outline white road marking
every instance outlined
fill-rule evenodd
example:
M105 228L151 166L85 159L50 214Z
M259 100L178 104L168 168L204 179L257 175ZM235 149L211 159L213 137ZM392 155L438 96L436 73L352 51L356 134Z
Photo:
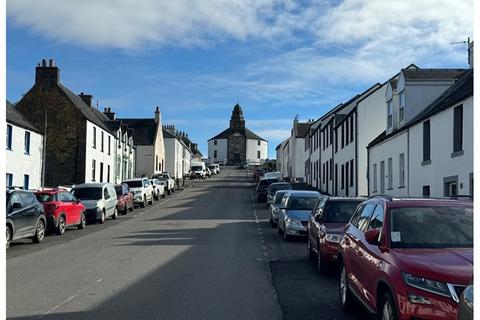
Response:
M76 295L74 295L64 300L60 303L55 306L46 312L41 316L38 318L41 318L46 315L52 312L57 309L64 304L67 303L76 297L78 296Z

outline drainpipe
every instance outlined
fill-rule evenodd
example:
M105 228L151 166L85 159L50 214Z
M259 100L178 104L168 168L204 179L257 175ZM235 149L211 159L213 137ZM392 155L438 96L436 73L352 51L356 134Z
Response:
M358 167L358 129L357 131L358 117L357 108L355 108L354 116L355 116L355 141L354 140L355 144L355 193L357 197L358 195L358 180L359 182L358 175L359 170ZM368 168L367 171L368 173Z

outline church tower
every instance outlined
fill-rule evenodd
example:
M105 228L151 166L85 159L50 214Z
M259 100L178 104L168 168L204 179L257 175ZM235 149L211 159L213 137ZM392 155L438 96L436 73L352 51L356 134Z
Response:
M241 108L239 104L236 104L232 112L232 114L230 122L230 128L234 130L236 132L244 132L245 130L245 122L242 109Z

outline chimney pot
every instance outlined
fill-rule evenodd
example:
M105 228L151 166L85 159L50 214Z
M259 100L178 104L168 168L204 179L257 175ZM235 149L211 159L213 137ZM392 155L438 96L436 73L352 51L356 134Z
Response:
M47 66L46 63L46 59L42 59L42 67L46 67Z
M54 67L54 60L53 59L49 59L49 67Z

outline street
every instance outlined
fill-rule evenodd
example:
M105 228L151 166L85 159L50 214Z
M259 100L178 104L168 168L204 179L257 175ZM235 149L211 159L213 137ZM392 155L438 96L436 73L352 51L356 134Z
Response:
M63 236L49 235L42 244L36 245L27 240L13 243L7 254L7 318L12 319L272 319L368 319L368 314L359 306L350 315L340 310L337 291L338 281L336 272L321 276L316 273L315 265L307 260L305 241L284 242L268 222L268 212L264 203L259 204L255 202L251 171L227 169L205 181L193 181L190 186L144 209L137 209L115 221L108 219L104 225L88 225L85 230L68 230Z

